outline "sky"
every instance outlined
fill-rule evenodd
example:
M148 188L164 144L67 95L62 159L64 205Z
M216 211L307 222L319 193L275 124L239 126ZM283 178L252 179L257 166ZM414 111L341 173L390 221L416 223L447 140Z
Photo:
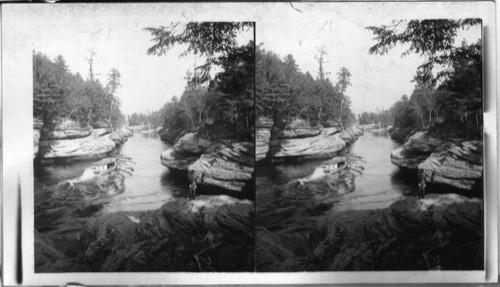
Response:
M189 9L180 9L181 5L141 5L55 5L59 9L52 9L50 5L39 6L30 11L31 6L19 13L26 13L26 21L16 23L32 41L33 49L44 53L53 58L60 54L64 57L71 72L79 72L85 79L88 75L89 66L87 62L90 50L95 51L94 70L102 83L106 83L109 70L116 67L121 73L121 86L115 95L121 100L121 109L125 114L157 110L174 96L181 96L185 86L186 71L193 68L195 60L193 55L179 58L185 47L176 47L162 57L146 55L146 51L152 44L150 34L142 29L146 27L155 27L204 14L212 15L196 3ZM412 54L402 58L403 49L397 46L386 55L369 55L368 50L374 43L372 33L364 27L391 23L385 9L358 7L354 4L335 6L342 9L326 11L311 4L302 4L300 14L292 6L285 10L280 6L273 7L276 11L260 11L258 6L254 12L260 16L252 16L256 22L256 44L262 43L265 49L274 51L281 56L292 54L303 72L308 72L317 77L318 65L314 58L317 53L317 47L324 46L327 50L325 69L332 82L336 83L338 70L344 66L351 72L351 85L346 91L352 102L351 108L355 113L387 109L404 94L411 95L414 85L412 81L417 67L425 61L421 56ZM479 37L479 28L460 32L459 38L474 40ZM239 41L244 44L253 37L253 30L240 34ZM266 17L266 12L279 15L275 17Z
M410 96L416 84L412 82L417 68L426 60L419 55L411 54L402 58L403 47L396 47L385 55L372 55L368 53L369 48L375 44L374 35L364 27L386 25L391 24L391 19L364 19L371 18L369 14L359 14L367 17L361 17L355 15L347 16L332 13L332 17L300 17L280 19L280 25L276 25L276 21L257 23L256 44L262 43L264 49L272 51L283 57L288 54L292 54L302 72L310 72L315 78L318 74L319 66L315 58L318 47L324 46L327 52L324 69L333 83L337 82L337 74L341 67L345 66L351 73L351 83L346 92L351 99L352 103L351 109L356 113L388 109L404 94ZM458 37L460 43L463 38L475 41L480 38L480 29L474 29L467 31L461 31Z
M156 8L138 10L129 5L130 9L115 9L111 6L97 9L37 9L35 13L27 11L30 15L29 28L33 49L37 52L41 52L52 58L62 54L72 74L78 72L87 80L89 72L89 65L87 61L91 50L95 52L93 68L97 78L105 85L108 80L108 73L114 67L121 73L121 85L115 95L120 99L122 112L126 114L137 112L145 112L157 110L174 96L180 97L186 85L185 75L188 69L192 71L196 60L198 65L202 63L203 59L197 58L192 54L179 58L186 46L176 46L165 55L160 57L146 54L147 49L153 45L152 38L143 28L170 24L167 12L153 9ZM253 30L241 32L238 39L240 43L246 43L253 38Z

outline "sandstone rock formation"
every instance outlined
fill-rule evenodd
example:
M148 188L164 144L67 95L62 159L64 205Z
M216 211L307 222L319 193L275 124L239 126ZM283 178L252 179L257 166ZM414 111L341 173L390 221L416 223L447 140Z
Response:
M167 167L171 169L187 171L189 165L193 164L204 152L210 148L212 144L211 142L200 137L194 133L187 133L179 139L173 147L164 151L160 156L162 164Z
M42 160L67 159L75 160L96 159L104 157L118 145L124 143L131 134L130 132L123 129L118 129L113 131L108 127L99 127L94 129L90 126L82 126L78 123L70 120L63 120L56 123L51 127L44 127L39 133L35 126L34 133L34 156L38 155Z
M434 150L440 146L444 142L431 136L426 132L418 132L413 134L404 145L391 152L391 162L396 165L403 168L413 169L417 169L419 164L426 160Z
M471 199L454 194L442 194L440 195L427 195L424 199L408 198L396 202L386 209L339 211L318 221L309 232L303 234L257 230L256 255L258 271L291 271L296 270L325 271L434 270L482 270L484 255L483 245L484 237L483 204L480 199Z
M239 201L226 196L208 198L192 201L181 199L164 204L161 209L149 212L137 213L116 213L97 218L88 222L80 237L84 261L93 262L92 270L110 272L119 271L253 271L253 204L249 201Z
M193 172L198 184L220 187L232 191L242 191L243 187L252 179L254 168L254 150L253 143L236 143L229 146L223 146L213 152L204 154L187 168L189 172Z
M198 184L208 187L215 187L230 191L241 192L246 184L252 179L254 170L254 145L248 142L234 143L213 142L202 138L194 133L189 133L181 137L175 145L161 154L161 163L171 169L184 171L193 172Z
M325 127L320 125L312 126L308 123L302 120L295 120L286 126L286 128L275 135L275 139L271 140L272 121L266 118L259 118L257 122L256 145L256 160L260 161L265 158L270 146L276 149L273 159L278 160L287 158L306 159L330 158L337 155L346 145L346 141L351 142L355 140L362 132L358 129L347 129L343 131L339 126Z
M90 135L92 131L92 126L88 125L83 126L76 122L68 119L66 119L59 122L55 123L49 127L44 127L42 131L45 140L51 140L70 139L81 138L86 137Z
M471 190L474 184L481 180L483 176L483 146L481 141L468 141L458 144L449 143L442 146L428 157L425 161L418 166L419 170L423 171L427 182L449 185L460 189Z

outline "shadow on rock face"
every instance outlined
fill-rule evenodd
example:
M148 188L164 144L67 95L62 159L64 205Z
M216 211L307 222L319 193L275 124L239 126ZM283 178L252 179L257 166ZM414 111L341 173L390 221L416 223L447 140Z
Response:
M321 271L370 271L395 270L484 270L483 259L484 226L482 201L453 194L444 195L429 195L423 199L409 198L395 202L388 208L376 210L354 210L338 212L319 221L314 227L307 240L296 233L289 236L282 232L257 231L256 255L258 271L293 271L299 269ZM311 247L311 253L302 253L295 249L297 245Z
M90 221L82 232L80 241L84 255L83 259L90 267L90 271L112 272L117 271L253 271L253 204L248 201L241 201L227 197L205 197L192 201L181 199L166 203L161 209L149 212L121 213L110 214Z

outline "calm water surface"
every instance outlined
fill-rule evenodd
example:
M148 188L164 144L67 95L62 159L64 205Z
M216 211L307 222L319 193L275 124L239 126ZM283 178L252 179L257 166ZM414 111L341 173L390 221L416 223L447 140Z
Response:
M299 188L296 180L309 177L325 160L303 162L291 164L283 164L272 166L257 166L257 224L271 230L296 231L305 230L321 217L329 216L335 211L384 208L405 196L415 196L417 187L417 183L413 175L404 173L390 161L390 153L400 145L392 140L387 133L376 133L367 132L347 148L341 153L349 158L348 168L331 176L326 177L319 181L307 182L304 187Z
M149 137L137 133L117 149L118 156L124 159L120 161L119 167L121 167L124 178L124 189L122 193L111 195L110 196L100 212L107 213L122 211L136 211L157 209L167 202L178 196L185 197L187 190L187 184L183 178L161 165L160 154L170 146L163 142L157 137ZM94 161L86 161L73 163L41 166L35 167L35 186L43 187L52 185L79 177Z

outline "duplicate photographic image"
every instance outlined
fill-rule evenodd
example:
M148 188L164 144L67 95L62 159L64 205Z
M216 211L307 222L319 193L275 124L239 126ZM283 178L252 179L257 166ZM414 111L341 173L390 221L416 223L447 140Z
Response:
M81 6L39 10L33 20L39 23L33 42L33 120L34 206L34 270L38 273L83 272L175 272L241 272L254 270L254 65L255 61L254 22L171 22L168 16L157 13L152 6L142 6L143 11L117 5L98 8Z
M482 23L480 19L391 19L376 21L338 15L330 20L317 18L261 23L257 26L256 86L256 271L294 271L484 270L483 143L482 46Z

